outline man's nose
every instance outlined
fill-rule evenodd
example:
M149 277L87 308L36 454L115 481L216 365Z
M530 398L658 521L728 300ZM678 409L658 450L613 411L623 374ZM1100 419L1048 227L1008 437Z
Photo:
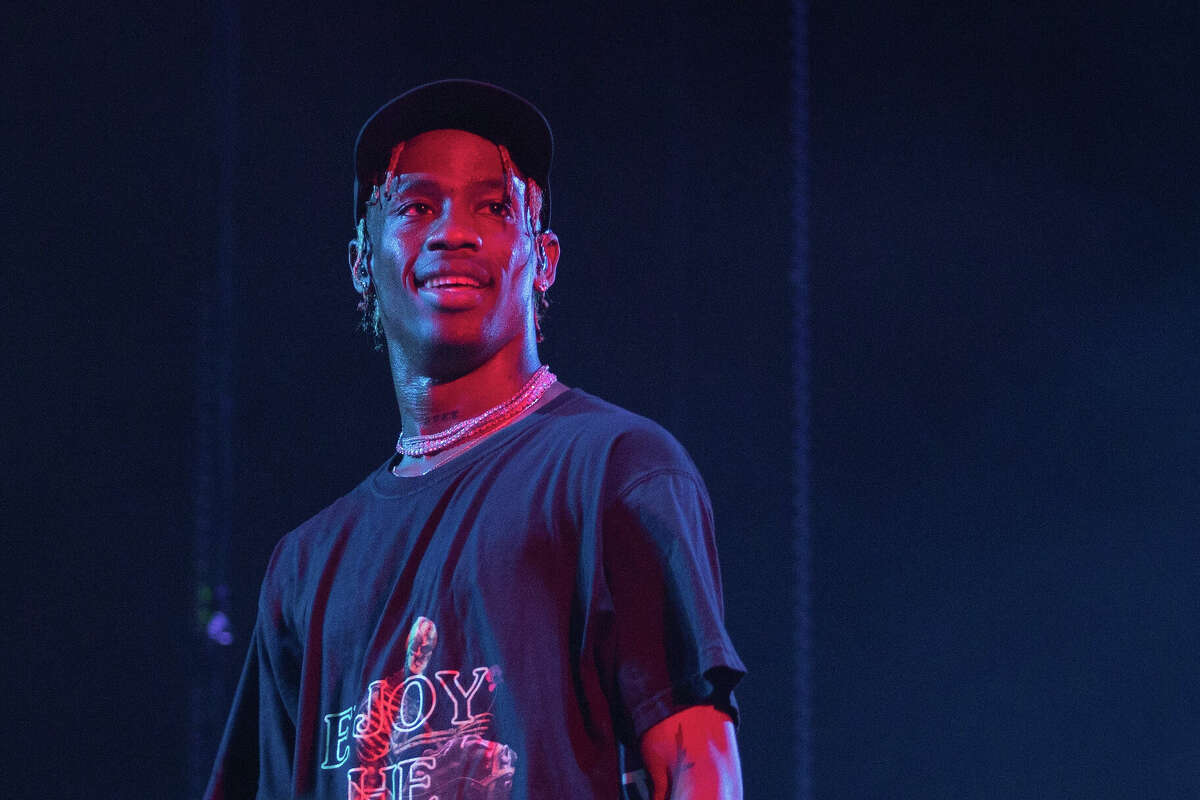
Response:
M426 243L427 250L453 250L466 249L479 250L482 246L482 240L474 224L474 220L468 210L455 203L447 203L442 213L431 230Z

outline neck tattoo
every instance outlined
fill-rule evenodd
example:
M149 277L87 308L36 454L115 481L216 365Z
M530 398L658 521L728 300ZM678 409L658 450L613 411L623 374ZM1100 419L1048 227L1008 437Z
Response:
M547 365L541 365L523 387L512 397L500 404L437 433L425 435L404 436L402 432L397 441L396 451L403 456L416 457L431 455L472 439L477 439L493 432L533 406L557 380Z

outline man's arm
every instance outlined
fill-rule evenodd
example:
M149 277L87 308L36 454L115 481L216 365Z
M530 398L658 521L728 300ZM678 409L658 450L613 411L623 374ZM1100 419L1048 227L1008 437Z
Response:
M742 800L742 781L734 727L728 715L712 706L695 706L674 714L648 729L640 739L640 749L645 766L652 782L654 800Z

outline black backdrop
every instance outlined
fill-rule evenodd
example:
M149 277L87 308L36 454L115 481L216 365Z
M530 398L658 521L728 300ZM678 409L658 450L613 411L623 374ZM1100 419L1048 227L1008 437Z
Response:
M928 10L915 3L812 5L810 35L811 458L793 452L792 335L793 179L792 115L791 8L755 2L722 11L533 3L518 13L468 2L425 11L378 2L319 11L276 2L239 10L215 3L70 10L46 6L12 18L6 32L6 291L5 516L8 700L0 774L7 795L183 796L213 743L195 725L194 691L235 672L266 555L279 535L356 482L388 449L397 424L383 360L357 332L343 254L350 231L349 149L358 124L384 97L421 81L455 74L495 80L537 100L556 125L555 222L565 249L544 355L562 378L665 423L693 453L714 493L731 630L752 671L741 692L747 797L794 797L799 752L793 623L793 463L811 463L813 797L1194 796L1200 786L1195 676L1200 444L1200 307L1196 5L1041 4L1035 9ZM235 644L202 651L195 620L197 514L230 535L225 581ZM230 267L227 317L221 311L220 264ZM231 415L209 425L224 400Z
M1200 722L1195 710L1200 502L1200 125L1197 3L815 4L810 20L812 209L814 716L815 797L1193 797L1200 789Z

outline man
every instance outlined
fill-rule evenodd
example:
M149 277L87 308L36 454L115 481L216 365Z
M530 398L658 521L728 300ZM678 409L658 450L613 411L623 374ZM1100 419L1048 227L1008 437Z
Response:
M207 795L211 798L344 798L348 800L595 798L741 798L732 689L745 670L724 631L709 500L693 464L676 441L655 424L560 383L538 359L539 315L559 262L560 242L549 229L552 138L546 119L531 104L501 88L469 81L443 81L416 88L383 106L362 128L355 149L355 237L348 246L351 276L367 326L385 345L403 425L396 453L354 490L283 538L264 578L253 640Z

